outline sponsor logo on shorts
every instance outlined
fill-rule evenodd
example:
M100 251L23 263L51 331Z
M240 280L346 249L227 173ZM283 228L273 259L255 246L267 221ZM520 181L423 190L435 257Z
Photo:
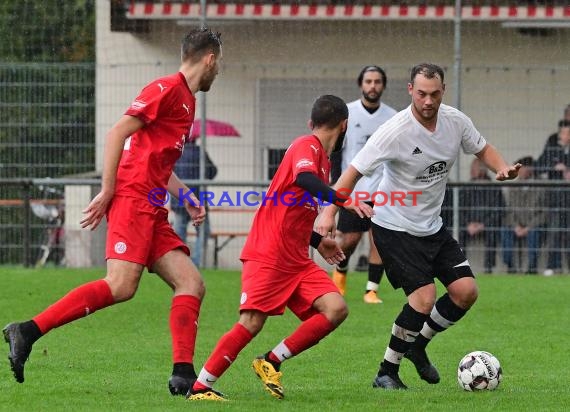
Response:
M124 254L127 250L127 246L124 242L120 241L114 245L114 249L115 253L120 254Z
M244 304L246 302L247 298L247 294L246 292L242 292L240 300L240 304Z

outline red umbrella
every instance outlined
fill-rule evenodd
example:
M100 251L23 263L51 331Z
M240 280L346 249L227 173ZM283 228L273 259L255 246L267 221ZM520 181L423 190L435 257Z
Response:
M231 137L240 137L240 135L233 125L225 122L215 120L207 119L206 122L206 136ZM194 140L201 135L201 119L196 119L193 123L190 136L190 140Z

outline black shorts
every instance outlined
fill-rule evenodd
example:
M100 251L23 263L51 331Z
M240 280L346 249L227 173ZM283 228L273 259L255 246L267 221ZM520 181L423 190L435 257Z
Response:
M423 237L414 236L406 232L390 230L379 226L373 223L372 227L373 239L386 269L386 275L392 286L396 289L401 287L407 296L420 287L434 283L435 277L446 287L457 279L465 277L474 277L473 273L465 255L458 243L451 235L445 226L435 234Z
M361 218L356 214L349 211L341 207L339 211L339 217L338 221L337 228L340 232L345 233L366 232L370 230L371 226L371 218ZM373 208L373 202L364 202L367 204Z

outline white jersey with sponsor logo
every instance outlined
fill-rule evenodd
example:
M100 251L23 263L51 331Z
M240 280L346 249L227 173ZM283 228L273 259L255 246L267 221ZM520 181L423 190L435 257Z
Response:
M415 119L410 105L381 126L370 138L362 150L356 155L351 164L364 176L371 176L380 165L384 164L383 177L378 187L375 201L373 222L388 229L407 232L415 236L427 236L435 233L443 226L440 214L449 173L459 154L461 148L465 154L474 154L480 152L486 144L486 140L474 126L469 117L453 107L440 104L435 132L430 132ZM397 199L407 195L402 202Z
M373 114L369 113L363 106L361 100L357 100L347 104L349 115L345 141L342 151L342 172L346 169L351 161L364 146L371 135L384 123L397 113L395 109L383 103L380 106ZM371 193L375 191L382 177L382 167L379 167L372 176L364 176L357 184L354 191L366 192Z

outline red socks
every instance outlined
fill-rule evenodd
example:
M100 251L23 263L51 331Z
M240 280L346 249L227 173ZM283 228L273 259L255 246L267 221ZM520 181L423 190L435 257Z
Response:
M205 370L212 375L218 378L228 369L231 364L237 357L240 351L253 339L253 335L240 323L236 323L233 328L224 335L222 337L218 342L214 350L204 365Z
M171 308L169 321L172 339L173 355L173 363L193 363L193 359L197 334L198 320L201 302L197 297L189 295L178 295L173 298Z
M208 383L214 383L228 369L237 357L240 351L253 339L253 335L240 323L236 323L232 329L221 337L212 353L206 362L196 382L193 387L195 391L212 387ZM277 363L292 356L296 355L318 343L323 338L336 328L323 314L317 314L302 323L293 334L280 343L276 348L280 355L279 357L273 351L268 355L271 361ZM205 375L209 382L202 381ZM282 360L280 356L284 356Z
M33 319L43 335L53 329L93 313L114 303L110 288L105 280L97 280L78 287L50 306ZM170 326L172 337L174 363L193 363L198 318L201 302L197 297L186 295L181 295L173 297L170 315Z
M315 345L323 338L335 329L335 326L328 320L324 314L319 313L306 320L288 337L284 341L284 343L294 356Z
M35 317L33 318L43 335L53 329L93 313L98 310L114 304L114 300L109 286L106 281L100 280L90 282L74 289Z

